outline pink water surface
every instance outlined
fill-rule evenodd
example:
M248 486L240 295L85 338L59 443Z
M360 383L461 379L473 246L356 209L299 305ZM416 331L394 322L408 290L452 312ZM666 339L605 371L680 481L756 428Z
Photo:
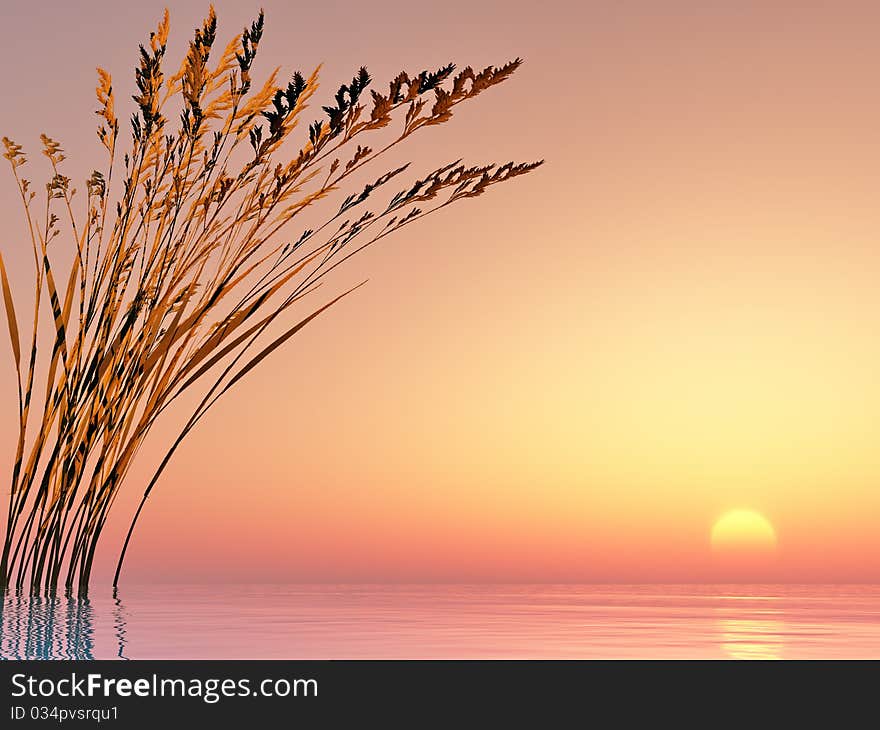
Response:
M880 658L880 586L868 585L147 585L127 587L117 597L97 591L87 600L6 597L3 606L0 653L5 658L334 658Z

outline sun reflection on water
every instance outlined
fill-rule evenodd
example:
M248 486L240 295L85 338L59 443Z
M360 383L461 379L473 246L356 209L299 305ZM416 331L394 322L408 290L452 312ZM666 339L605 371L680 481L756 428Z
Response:
M722 649L728 657L733 659L756 660L780 659L782 656L784 623L776 619L720 619L718 623Z
M718 640L724 655L728 658L740 660L764 660L781 659L783 655L786 626L781 610L772 606L777 597L762 595L729 595L723 597L723 605L715 609Z

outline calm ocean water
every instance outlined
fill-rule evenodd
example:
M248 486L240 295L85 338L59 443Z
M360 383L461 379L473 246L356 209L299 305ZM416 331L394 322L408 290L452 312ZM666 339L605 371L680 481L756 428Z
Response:
M433 585L429 586L337 585L253 585L219 586L156 585L125 588L116 598L96 591L88 600L5 597L0 624L0 655L4 658L490 658L744 658L880 658L880 586L762 585Z

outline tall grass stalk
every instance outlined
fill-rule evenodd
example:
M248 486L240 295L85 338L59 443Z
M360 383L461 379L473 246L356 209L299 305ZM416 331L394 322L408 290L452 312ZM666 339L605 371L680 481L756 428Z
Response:
M1 254L0 280L16 377L18 430L0 568L0 587L20 590L86 593L101 535L135 459L156 422L185 394L198 392L197 404L147 484L119 556L114 586L142 508L180 444L215 403L270 354L353 289L332 295L290 321L286 317L339 266L382 239L452 204L481 195L490 187L531 171L542 163L469 166L455 160L413 179L408 165L383 165L381 159L413 137L451 120L455 108L507 79L521 65L519 59L480 71L448 65L434 71L400 74L380 93L364 67L336 91L319 120L303 125L307 107L318 90L319 69L280 83L278 68L260 85L250 78L265 26L263 13L223 48L215 47L217 20L212 7L175 73L165 72L168 12L139 51L129 149L121 151L114 84L108 72L98 68L98 136L107 156L103 169L92 172L79 196L62 170L65 155L58 141L41 134L42 151L52 168L46 189L34 189L23 173L27 158L21 146L3 137L26 221L34 269L31 300L17 303ZM289 237L289 223L307 214L317 221ZM47 346L39 332L52 332Z

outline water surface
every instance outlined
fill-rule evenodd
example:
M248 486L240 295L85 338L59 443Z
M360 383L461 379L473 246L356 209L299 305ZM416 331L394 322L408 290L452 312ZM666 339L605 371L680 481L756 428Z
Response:
M127 587L116 596L96 590L87 600L6 595L0 618L0 655L4 658L201 658L334 659L357 658L745 658L880 658L880 586L762 585L295 585L154 585Z

